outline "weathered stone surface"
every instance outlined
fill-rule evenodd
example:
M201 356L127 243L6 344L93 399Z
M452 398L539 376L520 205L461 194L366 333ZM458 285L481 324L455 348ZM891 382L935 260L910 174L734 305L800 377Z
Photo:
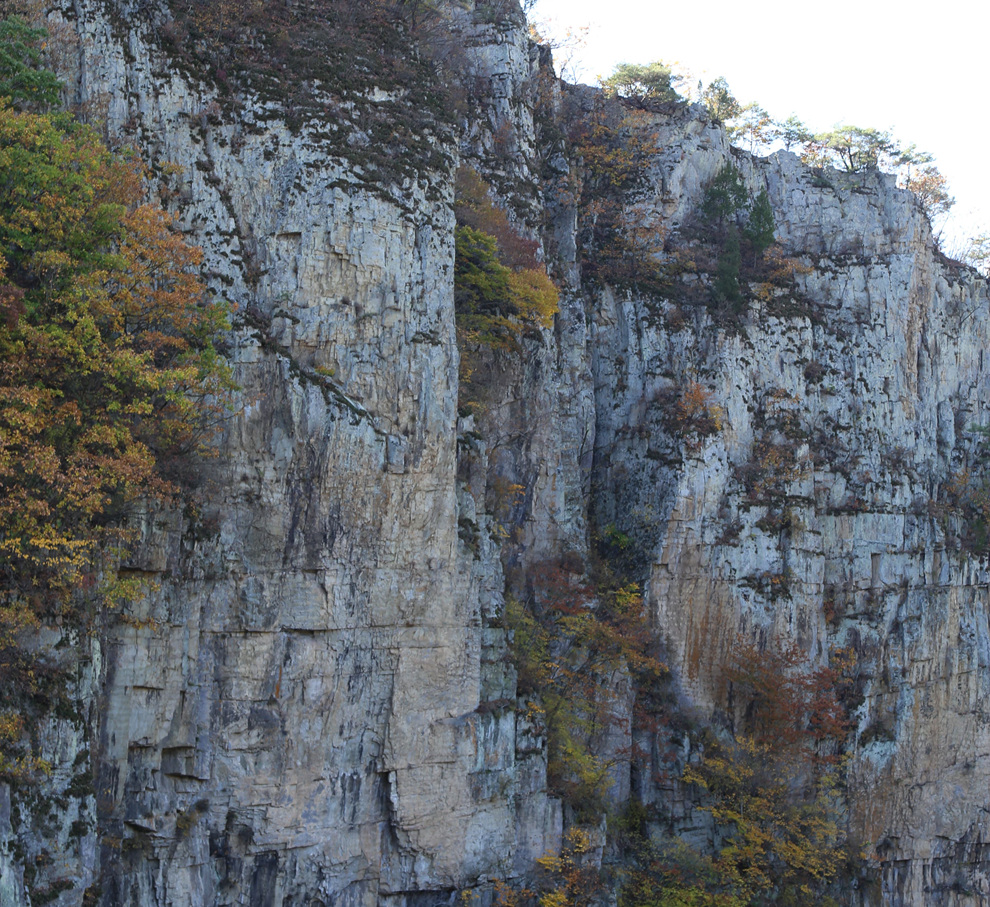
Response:
M210 86L170 70L155 35L165 11L80 0L61 13L80 39L74 85L81 101L106 104L111 132L129 131L149 161L182 168L167 195L189 237L202 246L212 283L240 305L229 349L241 390L215 461L206 465L192 514L150 512L134 518L142 537L128 568L154 578L158 588L105 629L78 670L79 716L54 720L42 733L42 754L57 766L44 795L66 799L61 815L38 826L14 815L0 785L0 905L25 906L24 866L38 862L37 886L73 881L52 903L124 905L431 904L531 871L537 858L560 847L565 812L546 790L546 740L519 708L501 617L506 576L563 555L587 556L592 528L612 525L633 537L650 603L688 707L710 717L727 710L723 673L738 639L798 646L817 664L835 647L857 651L862 691L850 777L852 830L882 865L884 904L973 904L986 900L990 665L988 566L962 550L959 525L944 507L948 484L973 459L973 425L987 424L989 314L986 281L940 258L918 204L883 175L814 174L784 151L761 160L730 149L723 130L693 107L653 115L656 151L638 211L683 245L708 183L731 159L752 193L767 188L784 251L802 264L790 289L751 308L738 330L716 323L708 307L581 284L573 198L558 191L579 168L557 145L542 148L532 106L540 55L530 47L518 11L493 24L470 5L454 10L453 40L480 104L464 117L462 143L436 138L442 161L415 181L369 186L312 123L294 132L258 98L227 116ZM477 164L531 235L546 217L565 291L554 327L523 339L524 354L484 360L484 416L459 416L453 308L453 169L459 154ZM613 776L612 798L620 803L633 787L693 843L705 843L712 829L674 777L627 764ZM674 434L666 406L691 381L703 385L726 414L722 431L698 442ZM795 460L769 498L744 485L762 443L789 444ZM690 757L688 742L639 736L636 748L672 766ZM619 719L605 749L629 751L632 729Z
M650 315L645 301L601 293L594 325L599 452L596 475L602 518L634 533L650 559L648 591L685 690L694 702L716 712L727 707L723 673L739 640L798 646L819 662L834 648L851 647L858 652L865 699L856 714L860 744L851 767L851 828L864 842L879 845L887 903L979 903L962 897L942 901L951 885L978 892L986 870L981 858L987 744L984 705L988 680L987 568L964 552L936 511L956 473L970 460L974 426L987 424L988 374L984 361L990 327L986 281L937 257L927 223L910 194L896 189L888 176L829 173L815 180L793 155L781 152L764 161L730 155L723 138L684 113L660 126L659 179L672 197L666 213L677 225L699 207L704 185L726 160L735 159L752 191L766 185L774 203L781 245L807 265L794 290L810 303L808 314L782 318L756 308L738 333L718 328L707 312L695 312L687 328L673 333ZM663 390L701 381L727 413L725 430L695 448L670 435L663 419ZM755 500L740 478L739 468L753 463L761 440L791 445L797 462L777 500ZM970 854L953 882L944 874L946 841ZM786 526L765 525L769 510L787 508Z

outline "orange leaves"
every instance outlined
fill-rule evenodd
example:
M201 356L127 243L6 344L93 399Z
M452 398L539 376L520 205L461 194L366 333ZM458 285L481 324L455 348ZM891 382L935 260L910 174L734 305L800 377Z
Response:
M630 678L644 688L655 687L668 673L657 656L657 645L647 621L639 588L631 584L610 583L597 590L563 562L546 562L533 568L529 575L530 598L526 606L511 599L507 604L507 625L514 631L513 654L519 673L519 692L539 695L548 738L550 783L556 791L568 797L576 809L591 812L601 807L615 754L605 758L596 751L596 739L627 718L620 703L628 693Z
M735 740L711 735L701 761L685 768L684 779L706 790L711 798L705 808L728 833L714 864L722 877L747 898L771 891L787 892L804 904L814 900L815 886L833 879L844 858L840 825L840 745L848 730L848 717L841 700L850 685L856 657L850 650L836 651L828 667L812 669L797 646L763 649L740 640L727 673L731 705L737 717Z
M232 386L229 372L211 344L226 323L226 308L209 301L196 271L201 253L185 244L163 211L139 204L141 168L137 163L114 158L93 133L71 122L0 109L0 252L7 264L6 284L0 295L4 316L0 323L0 544L9 561L0 586L0 605L16 602L27 587L41 589L47 610L67 607L79 577L104 541L116 535L109 527L141 496L161 497L172 488L162 475L162 458L191 453L205 442Z
M745 713L744 730L759 742L809 758L833 761L830 747L842 740L848 728L848 717L838 698L840 684L853 667L854 659L847 650L839 650L830 666L812 670L806 666L806 656L795 645L785 648L767 647L764 651L751 644L740 641L735 650L732 663L726 672L726 679L732 686L734 700Z
M193 454L206 443L233 387L229 370L212 345L226 324L226 306L210 301L196 272L201 253L185 244L162 211L140 204L141 167L113 156L92 132L66 119L18 113L0 105L0 302L0 682L23 715L36 707L35 678L48 672L48 692L57 669L40 647L21 647L20 634L40 622L82 616L89 609L110 608L138 592L135 583L117 576L121 545L131 538L121 522L138 499L163 499L176 489L166 470L173 459ZM28 771L14 727L0 715L0 775Z
M691 381L681 388L662 389L656 396L656 403L661 407L664 420L670 429L684 439L689 450L696 452L701 449L706 439L723 431L727 423L726 413L724 407L714 402L714 393L703 385L695 381Z
M473 168L462 167L457 171L455 211L457 218L455 272L455 298L460 339L497 348L514 349L521 326L512 319L546 328L552 327L554 313L558 312L559 292L537 257L540 244L521 235L510 222L504 210L492 203L488 186ZM466 377L462 368L462 383Z

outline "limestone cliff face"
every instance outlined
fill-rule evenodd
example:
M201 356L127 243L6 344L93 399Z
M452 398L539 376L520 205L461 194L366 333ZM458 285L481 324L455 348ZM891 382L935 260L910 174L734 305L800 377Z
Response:
M864 700L856 712L858 742L850 769L852 829L876 853L883 868L883 903L985 903L983 807L987 724L983 713L988 687L987 566L963 551L956 530L937 516L954 476L971 460L974 432L988 420L988 303L986 281L943 260L934 252L927 222L911 197L882 176L814 178L793 156L780 152L764 161L735 157L751 186L769 188L783 246L810 266L795 284L807 311L783 318L780 299L754 311L740 334L718 331L703 313L676 332L657 324L640 301L604 293L597 301L594 344L599 449L610 453L596 462L604 517L638 533L649 553L649 597L690 700L706 709L727 709L724 669L738 640L794 642L814 660L845 646L858 652ZM684 112L662 131L657 164L673 197L665 213L675 224L700 202L700 189L731 155L721 135ZM663 419L663 389L700 380L726 410L726 430L699 446L670 436ZM794 457L776 494L754 494L746 471L761 468L761 443L792 449Z
M111 129L133 135L147 161L176 163L183 176L163 178L182 226L203 249L214 284L240 306L229 352L241 391L215 461L205 466L193 513L146 513L130 569L147 575L158 589L92 641L78 668L78 717L52 721L42 741L56 768L43 794L59 805L46 821L0 797L0 905L35 904L46 885L58 904L439 904L469 888L488 899L492 879L521 877L561 841L562 808L547 792L543 739L515 708L515 681L499 626L505 572L588 547L590 524L627 531L643 553L645 590L688 705L710 715L728 710L722 667L739 638L793 642L820 664L838 647L857 651L861 694L850 779L850 825L881 866L883 893L854 895L865 904L986 904L990 662L987 564L966 554L944 505L953 476L973 460L973 425L987 424L989 311L985 281L939 258L918 205L883 176L816 176L786 152L758 160L730 149L723 131L692 107L655 115L649 219L679 243L715 173L732 159L752 190L768 189L783 250L798 262L792 287L752 307L741 329L725 330L708 310L627 292L580 285L573 204L557 188L581 168L542 134L532 115L540 63L516 9L493 25L471 8L454 10L453 27L473 96L462 123L430 127L430 155L415 175L375 181L313 119L291 129L265 99L248 96L233 114L210 85L171 67L159 37L166 9L79 0L56 13L79 37L75 84L81 100L105 103ZM453 170L461 155L478 164L531 232L547 217L566 287L554 330L526 341L525 356L490 360L485 423L459 414L453 302ZM723 431L696 444L673 433L663 401L694 380L726 411ZM768 445L787 446L794 458L770 497L746 484ZM522 489L507 509L492 499L499 481ZM366 105L403 104L385 88L366 97Z

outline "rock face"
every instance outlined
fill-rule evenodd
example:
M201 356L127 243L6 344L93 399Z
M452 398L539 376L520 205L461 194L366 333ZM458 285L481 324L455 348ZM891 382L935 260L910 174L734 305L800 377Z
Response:
M0 786L0 904L94 904L421 905L445 902L468 888L487 900L493 879L523 877L541 854L560 848L563 808L546 790L545 741L515 708L515 678L499 626L506 570L587 549L591 524L622 529L643 552L645 590L687 702L708 715L727 710L724 669L738 640L797 645L816 664L840 647L856 651L862 696L850 768L850 827L880 866L882 891L849 894L849 903L976 905L990 900L985 814L990 773L988 567L961 543L966 530L946 504L954 478L975 459L974 425L987 424L989 314L986 282L935 253L928 223L912 197L882 175L814 175L792 155L743 156L696 107L656 115L649 219L676 239L696 215L707 183L732 160L753 192L767 188L783 252L798 262L791 287L753 305L743 327L727 331L707 308L579 284L574 205L554 192L576 169L534 125L533 100L541 69L516 9L493 25L472 9L455 11L453 25L476 96L458 137L437 128L430 139L436 157L413 178L375 185L309 121L294 130L256 98L228 117L210 85L170 69L158 36L167 11L80 0L56 14L79 36L75 83L81 101L104 99L111 131L130 130L147 160L179 165L171 197L183 227L204 250L213 282L240 306L229 349L241 390L216 460L204 467L195 513L146 513L130 570L149 576L157 589L92 642L78 668L80 715L52 721L41 743L56 767L44 794L65 805L43 823ZM527 342L525 356L492 360L485 426L459 413L453 291L453 171L460 154L476 161L530 229L548 212L567 287L554 330ZM671 430L669 393L698 382L725 414L721 432L695 441ZM503 511L491 502L497 480L522 490Z

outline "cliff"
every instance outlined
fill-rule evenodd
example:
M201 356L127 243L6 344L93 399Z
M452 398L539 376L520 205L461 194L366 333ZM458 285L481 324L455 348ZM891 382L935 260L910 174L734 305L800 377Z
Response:
M282 71L283 87L192 67L173 44L176 6L77 0L50 13L51 26L74 36L66 66L77 101L105 112L108 132L134 142L156 175L149 183L204 252L212 286L239 305L227 351L240 389L215 460L203 463L189 507L145 512L127 571L150 580L152 592L91 635L50 627L44 642L65 641L75 668L77 714L50 718L38 739L54 771L36 792L0 787L0 905L423 905L491 897L495 880L523 881L575 820L547 786L546 739L517 691L502 618L506 590L522 590L533 567L566 555L585 562L605 527L630 541L632 566L673 673L678 710L706 723L733 721L724 668L741 642L797 647L812 666L841 650L855 653L857 698L849 740L847 821L879 883L843 891L844 903L970 905L990 903L985 817L990 773L988 563L972 543L974 515L955 492L964 469L976 469L988 398L988 294L984 278L940 256L916 199L881 174L814 173L786 151L759 159L738 151L700 108L676 104L648 113L639 128L650 146L643 178L620 202L663 242L648 254L682 262L662 291L588 275L580 191L589 167L565 136L596 102L594 92L557 84L515 5L456 6L445 26L442 67L405 49L412 74L367 72L346 91L325 73ZM460 410L454 291L454 174L462 162L478 168L525 235L538 237L563 293L553 329L528 332L517 349L477 353L472 385L483 407ZM707 186L730 161L752 194L768 191L786 276L749 293L746 314L733 318L697 300L712 278L697 225ZM700 840L712 833L695 796L660 778L659 753L681 740L669 727L614 772L613 803L636 797ZM671 417L671 401L695 383L722 413L719 430L689 435ZM451 110L431 96L438 71L456 73L463 100ZM634 733L628 720L603 747L628 750Z

